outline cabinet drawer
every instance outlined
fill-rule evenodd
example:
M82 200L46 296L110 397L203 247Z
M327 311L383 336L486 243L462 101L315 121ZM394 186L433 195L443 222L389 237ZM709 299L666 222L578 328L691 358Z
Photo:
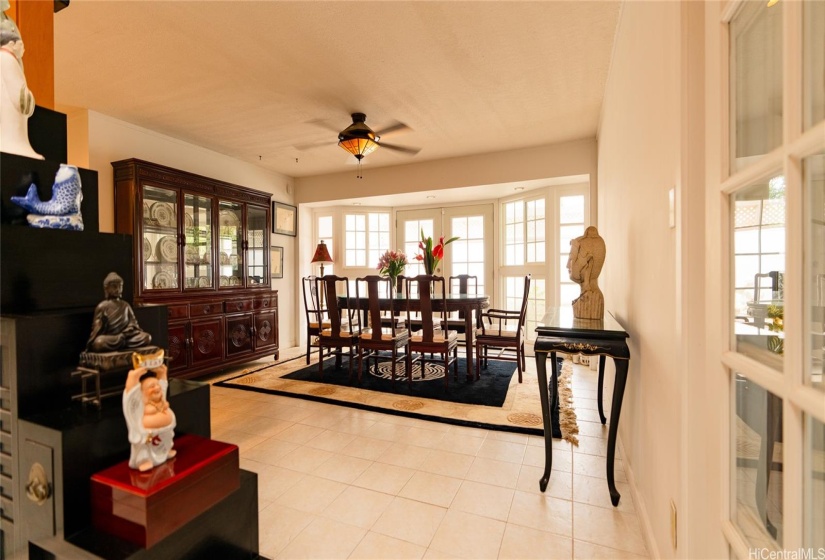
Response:
M256 310L263 309L267 309L273 306L273 300L268 296L260 296L254 300L254 309Z
M213 302L207 303L190 304L190 315L192 319L199 317L220 314L223 312L223 307L220 302Z
M225 309L227 313L231 313L241 311L249 311L253 309L253 304L252 299L244 299L242 300L231 300L225 302Z
M167 319L187 318L189 313L189 306L186 304L171 304L167 306L168 312Z

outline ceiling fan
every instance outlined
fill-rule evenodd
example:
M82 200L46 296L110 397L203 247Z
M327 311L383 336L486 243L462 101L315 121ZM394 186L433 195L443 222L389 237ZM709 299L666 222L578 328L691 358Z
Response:
M374 151L380 146L387 149L411 155L417 154L421 149L380 142L382 135L409 129L408 125L398 122L375 133L365 122L367 116L363 113L354 113L351 115L353 122L338 134L338 145L351 154L359 161Z

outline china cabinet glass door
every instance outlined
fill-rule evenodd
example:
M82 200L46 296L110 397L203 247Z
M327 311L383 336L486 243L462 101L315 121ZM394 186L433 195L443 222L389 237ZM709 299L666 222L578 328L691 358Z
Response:
M213 250L213 199L207 197L190 194L184 194L184 211L183 220L185 241L184 250L184 289L212 288L214 283Z
M243 283L243 219L242 204L219 200L219 242L218 251L220 283L220 287L242 287Z
M144 225L143 230L143 285L145 290L170 290L179 288L178 269L179 256L177 230L178 203L176 191L159 187L144 185L142 191L142 212Z
M267 213L266 209L252 206L247 206L247 244L248 248L246 257L247 265L247 282L249 286L269 284L269 272L267 267L268 235Z

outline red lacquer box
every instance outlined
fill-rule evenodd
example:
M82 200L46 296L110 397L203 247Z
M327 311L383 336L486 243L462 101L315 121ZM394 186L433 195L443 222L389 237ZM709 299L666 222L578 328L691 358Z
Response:
M173 459L145 473L129 468L127 460L97 473L91 477L92 521L96 528L143 547L149 548L239 488L240 484L238 446L191 435L184 435L175 439L174 447L178 452Z

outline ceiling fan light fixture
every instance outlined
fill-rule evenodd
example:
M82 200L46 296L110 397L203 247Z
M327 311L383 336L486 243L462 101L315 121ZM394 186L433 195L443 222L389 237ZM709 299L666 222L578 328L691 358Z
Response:
M373 152L379 146L372 138L366 137L353 137L343 138L339 137L339 141L338 145L351 154L360 160L365 156Z

